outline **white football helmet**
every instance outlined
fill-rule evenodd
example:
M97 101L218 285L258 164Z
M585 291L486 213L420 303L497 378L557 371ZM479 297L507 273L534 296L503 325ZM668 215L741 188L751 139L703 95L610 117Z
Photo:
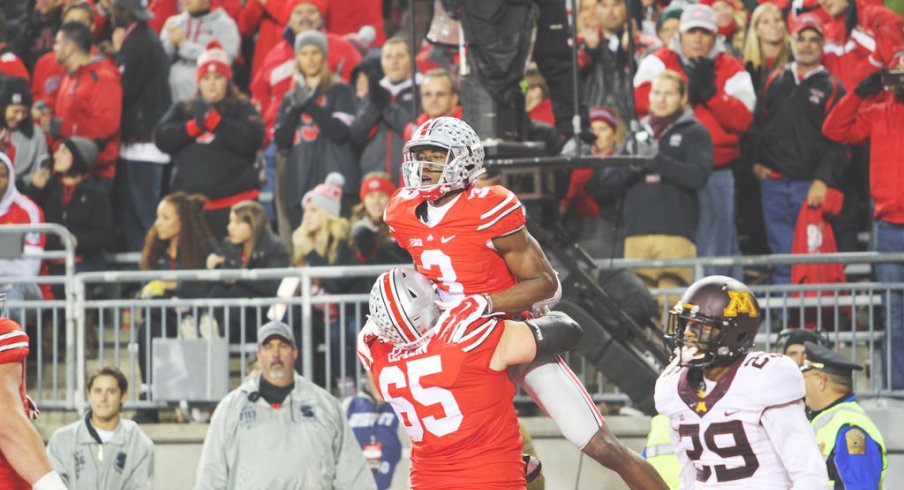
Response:
M436 302L436 292L433 285L425 276L410 268L394 268L380 275L372 288L369 300L370 320L377 326L380 339L394 343L397 347L406 348L412 347L433 328L434 324L440 313Z
M403 155L402 172L406 188L418 191L426 200L436 200L451 191L465 188L484 172L484 150L479 138L473 129L461 119L446 116L426 121L415 130L412 137L405 145ZM426 147L434 147L444 149L448 152L439 184L422 185L422 172L424 164L433 165L437 164L417 159L417 153Z

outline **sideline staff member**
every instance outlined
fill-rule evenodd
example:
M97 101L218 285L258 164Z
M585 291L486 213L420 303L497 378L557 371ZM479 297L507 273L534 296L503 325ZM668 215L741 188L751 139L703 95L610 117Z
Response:
M886 448L881 433L862 408L853 392L852 371L863 369L860 365L852 362L840 354L820 345L807 341L805 345L807 358L801 368L804 375L806 391L806 403L811 412L811 421L821 453L826 459L830 485L835 489L881 489L887 467Z

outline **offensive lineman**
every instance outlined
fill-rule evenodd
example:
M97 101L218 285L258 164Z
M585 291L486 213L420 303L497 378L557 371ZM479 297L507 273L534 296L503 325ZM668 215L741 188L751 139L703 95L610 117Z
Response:
M670 418L670 433L682 468L680 478L683 489L827 489L827 472L805 414L802 399L805 393L803 378L794 362L781 354L750 352L760 321L759 306L755 297L743 283L725 276L709 276L694 282L670 312L667 336L676 349L672 362L657 382L655 390L656 410Z
M441 300L451 303L471 294L480 306L482 314L502 313L509 314L531 311L542 314L561 297L561 290L555 273L537 242L527 231L524 210L516 195L501 186L476 187L477 178L483 171L484 150L477 135L466 122L452 117L440 117L421 124L406 144L402 169L405 186L394 193L384 213L384 219L397 243L409 252L418 271L437 285ZM615 472L633 489L666 489L666 485L648 463L613 436L584 388L563 361L557 358L510 370L510 375L553 420L563 435L585 453ZM375 335L365 328L359 336L359 357L369 358L367 350Z
M7 490L67 490L60 477L53 469L47 457L41 437L29 419L35 419L38 413L25 394L25 360L29 351L29 338L19 324L7 318L0 318L0 421L0 488ZM0 311L2 311L6 296L0 294Z
M414 489L474 488L507 490L526 487L525 468L521 453L522 443L516 414L511 401L516 389L505 371L509 366L560 353L574 347L583 335L580 326L567 316L557 312L526 322L504 320L498 316L481 316L482 306L470 296L440 315L433 286L427 278L411 269L392 269L378 278L370 294L370 318L379 332L380 342L373 343L371 371L377 387L403 423L413 445L411 456L411 484Z

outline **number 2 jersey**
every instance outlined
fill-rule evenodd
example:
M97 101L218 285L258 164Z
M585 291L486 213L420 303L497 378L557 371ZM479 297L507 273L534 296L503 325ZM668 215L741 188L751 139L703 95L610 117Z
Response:
M375 383L386 401L391 404L412 441L411 466L411 483L414 490L469 489L508 490L525 488L524 464L521 458L522 441L512 399L516 390L506 371L494 371L488 365L504 330L504 321L494 318L479 318L471 328L477 335L461 343L449 344L428 336L423 338L421 344L410 350L402 350L389 343L375 342L371 347L374 361L371 368Z
M782 355L756 352L746 354L733 363L724 377L717 382L706 380L706 389L701 391L688 378L690 370L685 368L659 378L655 390L655 402L658 412L669 417L672 440L683 467L681 477L683 489L757 489L826 488L825 463L820 460L813 433L804 414L802 400L805 394L803 378L794 362ZM801 485L801 482L815 482L822 486Z
M25 395L24 363L29 351L29 340L27 335L17 323L8 319L0 318L0 364L22 364L22 374L20 382L19 395L24 412L28 414L28 405ZM0 488L7 490L28 490L32 487L16 473L4 455L0 451Z
M459 299L466 294L495 293L509 288L517 282L503 259L493 247L492 239L518 231L525 226L524 209L517 197L510 191L500 186L477 187L472 186L465 189L448 204L430 209L431 223L424 223L416 214L417 207L426 201L416 192L402 187L393 194L384 213L384 219L397 243L409 252L418 271L440 287L442 301Z

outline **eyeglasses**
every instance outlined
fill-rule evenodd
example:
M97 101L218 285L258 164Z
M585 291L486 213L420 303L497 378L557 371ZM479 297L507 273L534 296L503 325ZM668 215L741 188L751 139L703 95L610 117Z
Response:
M441 91L439 92L424 92L422 93L423 97L428 98L438 97L442 97L450 95L450 93Z

